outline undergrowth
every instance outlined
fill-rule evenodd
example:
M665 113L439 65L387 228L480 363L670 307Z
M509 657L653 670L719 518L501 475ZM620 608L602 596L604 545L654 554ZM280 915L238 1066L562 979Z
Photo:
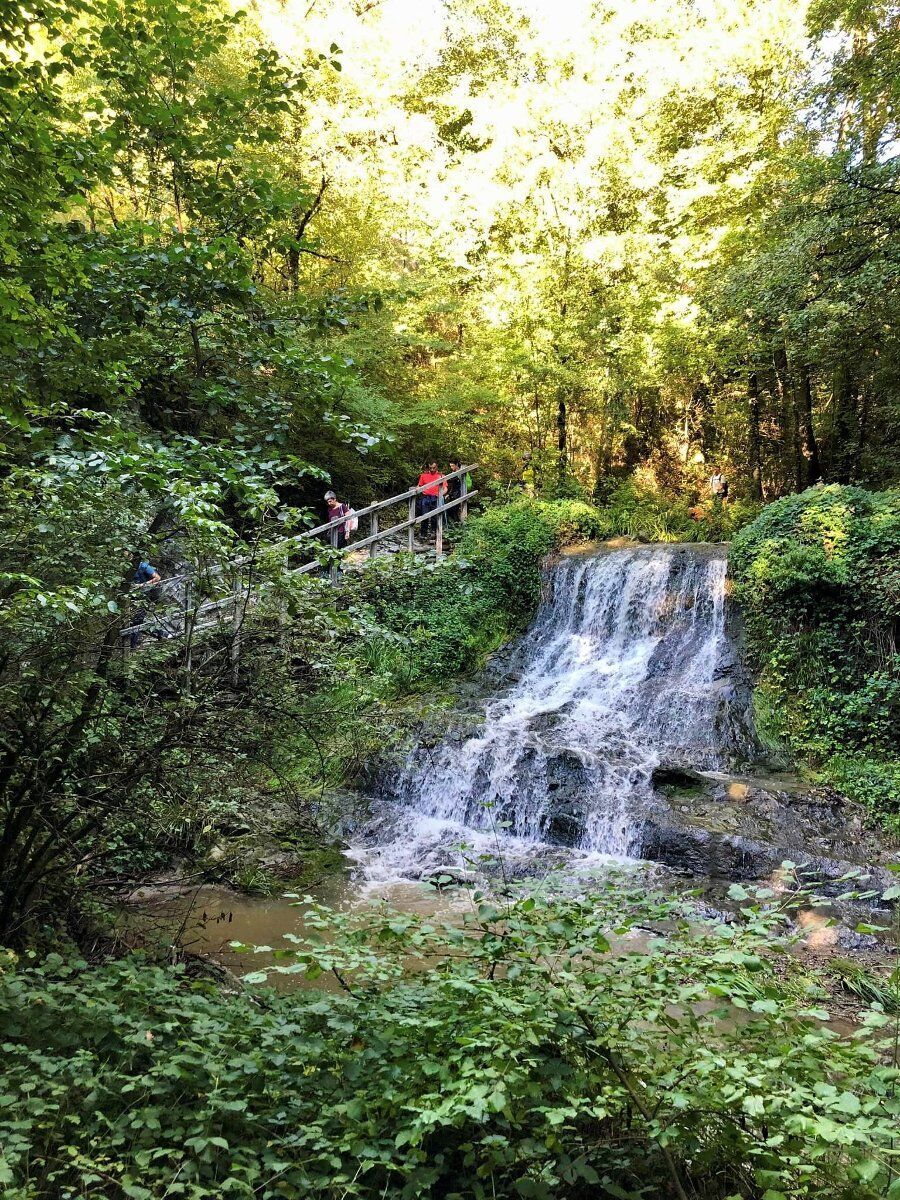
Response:
M900 659L896 637L900 626L900 492L870 493L861 488L832 485L775 501L733 540L729 563L743 612L749 648L758 676L758 709L766 715L767 729L829 781L865 805L890 828L900 833Z
M853 1037L840 1037L827 1027L821 986L802 971L783 938L790 902L768 890L732 889L740 917L731 924L704 921L679 903L644 894L619 879L577 898L476 899L465 924L448 926L382 906L341 914L306 905L309 939L277 951L282 969L341 982L340 994L309 988L284 996L265 990L224 997L210 985L134 958L96 968L52 956L40 964L24 962L0 975L0 1022L5 1033L0 1078L0 1178L7 1200L126 1197L130 1200L323 1197L345 1200L584 1200L591 1198L709 1200L873 1200L900 1195L893 1159L899 1114L896 1017L874 1004Z
M688 495L671 495L637 475L615 485L599 498L597 505L605 537L621 536L651 542L719 542L731 539L738 530L754 519L761 507L745 500L722 500L710 498L693 498Z

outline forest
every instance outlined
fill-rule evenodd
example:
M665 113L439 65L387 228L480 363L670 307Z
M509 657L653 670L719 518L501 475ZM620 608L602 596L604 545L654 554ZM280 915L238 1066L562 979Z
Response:
M0 0L0 1193L11 1200L344 1199L900 1200L900 6L883 0L82 0ZM444 513L462 479L472 502Z

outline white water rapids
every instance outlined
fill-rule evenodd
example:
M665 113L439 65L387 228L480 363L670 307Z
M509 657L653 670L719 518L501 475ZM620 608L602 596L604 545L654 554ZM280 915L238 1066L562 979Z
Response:
M569 861L586 862L639 855L641 814L653 796L653 771L662 764L714 771L742 752L748 737L747 713L733 686L738 662L726 628L726 560L720 548L632 547L565 559L554 571L552 594L511 657L508 687L485 705L483 724L474 737L449 737L434 749L416 749L378 807L353 856L371 883L423 876L443 867L471 865L481 855L500 855L515 868L551 846L565 846Z

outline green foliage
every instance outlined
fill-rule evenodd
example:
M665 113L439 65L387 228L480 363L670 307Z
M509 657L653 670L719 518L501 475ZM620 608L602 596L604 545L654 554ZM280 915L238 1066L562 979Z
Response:
M741 601L750 649L760 674L759 684L774 728L792 749L824 768L827 777L894 823L898 820L895 759L900 718L900 660L895 639L900 606L900 495L896 492L875 493L834 485L807 491L769 505L732 543L730 561L737 598Z
M490 506L455 532L455 554L437 562L401 554L374 560L357 572L346 572L344 583L346 602L364 636L354 651L363 675L382 676L381 686L393 694L442 688L449 677L474 668L485 654L522 629L533 616L541 595L543 563L547 555L560 547L594 539L602 529L601 516L591 506L578 502L521 500L511 504Z
M894 834L900 834L900 763L894 758L887 761L862 754L837 754L825 760L821 769L822 777L854 801L865 806L885 824Z
M746 501L700 500L688 492L677 495L664 491L638 472L630 478L604 491L600 503L606 536L622 536L653 542L713 542L729 540L735 532L757 516L759 506Z
M679 905L643 895L619 880L579 898L491 900L479 896L462 926L445 926L379 905L367 913L309 912L310 942L276 951L282 967L312 980L327 972L344 982L342 995L307 988L293 994L221 995L208 984L132 959L97 968L52 958L39 965L21 964L0 974L0 1015L5 1033L0 1116L0 1171L8 1200L117 1193L143 1200L182 1195L194 1197L313 1195L363 1198L461 1196L480 1198L684 1195L824 1197L859 1200L890 1196L889 1156L898 1121L894 1027L876 1007L852 1038L839 1037L824 1025L818 990L774 938L787 911L769 892L734 891L742 912L736 925L707 924ZM427 972L403 965L424 959L433 965ZM662 923L670 930L664 938L645 931Z
M524 499L508 505L489 508L478 520L466 526L457 551L485 575L495 604L502 611L512 609L514 621L532 613L540 594L540 569L543 558L551 551L565 545L596 539L603 534L602 517L591 506L580 501L539 501Z

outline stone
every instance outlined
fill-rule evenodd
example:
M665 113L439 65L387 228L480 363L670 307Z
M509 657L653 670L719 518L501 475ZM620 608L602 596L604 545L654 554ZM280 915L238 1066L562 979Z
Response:
M420 881L435 887L439 891L455 886L474 886L478 880L473 870L451 866L442 866L436 868L432 868L420 875Z

